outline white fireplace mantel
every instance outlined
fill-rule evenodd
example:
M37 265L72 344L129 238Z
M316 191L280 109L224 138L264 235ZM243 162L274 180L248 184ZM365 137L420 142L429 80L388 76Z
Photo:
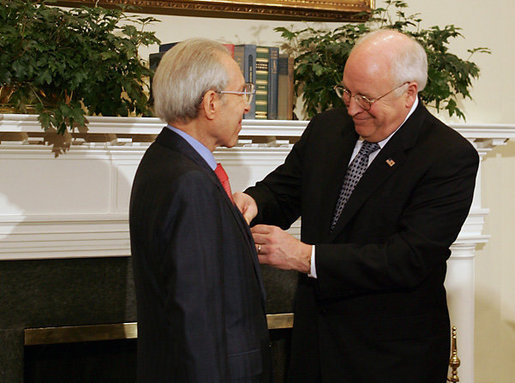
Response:
M57 158L53 157L49 146L45 145L44 135L35 115L0 114L0 261L17 260L92 257L130 256L128 225L128 203L133 176L142 155L155 135L159 133L164 125L158 118L89 117L88 135L76 137L69 151ZM461 382L473 382L474 324L474 261L475 249L478 244L487 242L489 236L483 235L483 223L488 210L481 205L481 172L480 168L471 211L452 249L446 282L452 324L458 328ZM223 164L230 176L233 190L241 190L257 181L282 162L307 125L307 121L244 120L239 142L235 148L216 150L215 155ZM471 142L483 158L487 152L515 137L515 124L450 124ZM298 222L290 231L297 236L300 231Z
M69 151L55 159L44 141L43 133L35 115L0 114L0 175L2 182L0 192L0 260L118 256L129 256L129 246L127 221L128 201L133 176L140 159L153 137L159 133L164 124L156 118L89 117L88 137L76 138ZM241 190L261 178L282 161L307 125L307 121L244 120L239 143L236 148L216 150L215 156L223 162L231 178L234 190ZM482 157L490 150L515 136L515 125L501 124L457 124L452 126L473 143ZM482 232L484 217L489 211L481 206L481 189L478 181L472 209L460 235L453 247L453 258L463 258L463 252L454 249L472 248L488 239Z

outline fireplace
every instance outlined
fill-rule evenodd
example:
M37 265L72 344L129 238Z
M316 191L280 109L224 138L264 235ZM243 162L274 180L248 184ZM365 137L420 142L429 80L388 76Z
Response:
M0 114L0 177L2 184L0 205L0 383L19 383L24 381L24 370L30 367L38 370L51 363L43 358L60 355L72 358L82 348L83 352L102 353L102 349L110 349L110 355L119 355L120 364L132 366L136 337L70 341L58 343L25 344L25 335L43 328L54 328L56 333L67 327L84 328L91 326L116 326L137 322L131 269L127 214L132 177L142 155L163 124L156 118L89 117L89 133L75 137L70 150L58 158L53 157L50 147L46 145L36 116ZM473 267L475 246L488 240L482 233L483 221L488 211L481 207L481 187L479 179L471 212L452 250L446 282L452 324L458 328L461 360L460 379L473 382L474 324L474 298ZM241 190L261 178L281 163L303 131L307 121L244 120L239 142L235 148L215 150L215 157L222 163L230 177L233 190ZM263 268L267 293L267 313L272 314L287 314L292 312L292 299L296 275ZM482 157L489 150L515 136L514 127L455 125L456 129L472 142ZM277 352L276 363L280 372L287 362L287 347L290 328L270 329ZM300 223L296 222L289 232L294 235L300 235ZM108 362L110 356L104 356L107 365L118 366L115 361ZM129 366L122 373L130 374Z

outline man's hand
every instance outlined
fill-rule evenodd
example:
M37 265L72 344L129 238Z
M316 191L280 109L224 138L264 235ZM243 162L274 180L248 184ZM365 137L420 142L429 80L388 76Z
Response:
M256 203L254 199L249 195L241 192L233 193L233 199L236 206L240 211L248 224L255 218L258 212L258 208Z
M303 273L310 273L310 265L312 246L302 242L276 226L264 225L257 225L251 229L258 252L259 261L263 264L268 264L277 268L287 270L296 270Z

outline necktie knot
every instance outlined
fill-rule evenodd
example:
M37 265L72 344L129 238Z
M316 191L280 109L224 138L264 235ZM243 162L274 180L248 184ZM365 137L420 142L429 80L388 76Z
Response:
M380 148L378 144L376 143L372 143L367 141L363 141L362 145L359 152L361 154L368 156L372 153L376 151Z
M228 176L224 169L220 163L218 163L216 168L215 169L215 173L222 185L230 200L234 202L232 196L232 194Z
M215 173L222 184L227 181L228 181L228 176L224 169L220 163L218 163L216 168L215 169Z

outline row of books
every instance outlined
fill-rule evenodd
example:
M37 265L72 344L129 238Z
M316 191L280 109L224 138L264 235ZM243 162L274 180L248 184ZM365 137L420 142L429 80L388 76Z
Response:
M244 119L268 119L289 120L293 119L293 101L294 97L293 78L293 57L279 52L279 47L260 46L253 44L224 44L240 67L246 82L252 82L256 88L256 93L252 100L249 113L245 114ZM150 68L155 70L162 56L178 42L160 44L158 53L152 53L149 58Z

